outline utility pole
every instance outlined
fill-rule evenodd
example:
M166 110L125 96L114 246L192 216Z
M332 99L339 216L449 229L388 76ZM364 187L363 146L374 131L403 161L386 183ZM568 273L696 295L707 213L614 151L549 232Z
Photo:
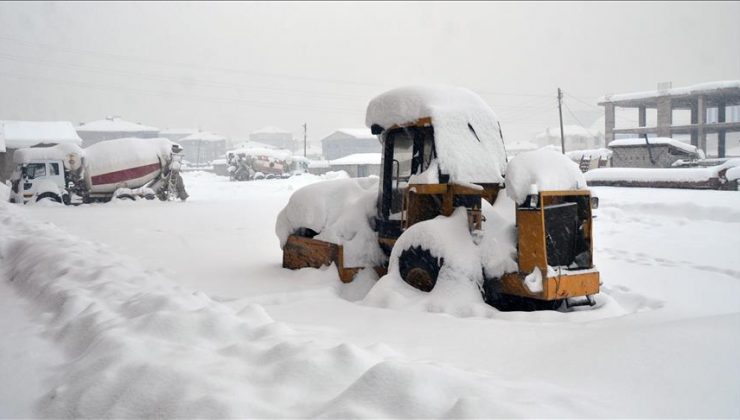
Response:
M560 88L558 88L558 93L557 100L558 98L559 119L560 123L561 143L561 150L563 154L565 154L564 137L563 119L562 116L562 96L563 98L562 92Z
M303 124L304 132L304 157L308 156L307 155L307 123L305 123Z

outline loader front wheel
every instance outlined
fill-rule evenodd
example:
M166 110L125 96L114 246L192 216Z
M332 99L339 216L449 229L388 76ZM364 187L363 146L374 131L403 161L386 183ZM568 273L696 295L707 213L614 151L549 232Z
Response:
M399 258L399 269L401 277L405 282L413 287L425 292L431 291L435 286L440 269L445 260L436 258L427 250L420 247L413 247L403 251Z

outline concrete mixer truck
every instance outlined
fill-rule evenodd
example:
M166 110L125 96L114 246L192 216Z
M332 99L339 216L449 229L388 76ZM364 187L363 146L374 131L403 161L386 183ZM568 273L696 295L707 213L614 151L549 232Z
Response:
M64 144L51 147L18 149L13 155L15 168L10 180L11 192L10 201L24 204L46 199L66 204L78 204L109 201L113 199L157 198L161 200L186 199L187 195L179 172L182 148L177 144L165 139L124 138L100 142L83 149L76 145Z

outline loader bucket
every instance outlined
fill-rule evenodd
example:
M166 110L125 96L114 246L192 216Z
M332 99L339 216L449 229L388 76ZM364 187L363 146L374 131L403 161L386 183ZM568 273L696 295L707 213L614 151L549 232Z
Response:
M344 267L343 260L343 247L340 245L311 238L304 237L296 235L290 235L283 249L283 268L296 269L309 267L318 268L335 263L341 281L345 283L351 282L354 277L362 268L350 268Z

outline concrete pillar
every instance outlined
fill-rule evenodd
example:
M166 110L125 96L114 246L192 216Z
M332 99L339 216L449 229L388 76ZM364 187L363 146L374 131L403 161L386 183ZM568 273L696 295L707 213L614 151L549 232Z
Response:
M726 131L722 129L718 133L718 157L721 158L725 157L725 151ZM726 104L721 101L718 105L718 122L721 123L726 122Z
M615 116L615 107L613 103L605 103L605 142L607 147L610 142L614 140Z
M644 106L639 106L638 109L638 126L641 127L646 127L646 107Z
M697 102L697 125L698 147L706 153L706 135L705 131L706 113L706 101L704 95L699 95Z
M672 113L672 106L670 97L660 97L657 101L657 135L660 137L671 137Z
M695 126L696 125L698 121L698 103L692 103L691 108L691 123L694 127L692 129L690 134L691 138L691 145L698 146L698 132Z

